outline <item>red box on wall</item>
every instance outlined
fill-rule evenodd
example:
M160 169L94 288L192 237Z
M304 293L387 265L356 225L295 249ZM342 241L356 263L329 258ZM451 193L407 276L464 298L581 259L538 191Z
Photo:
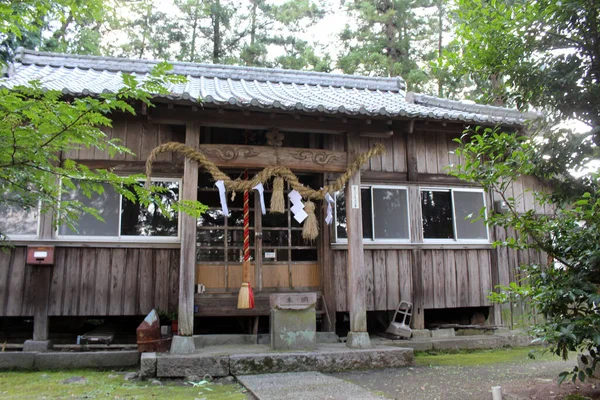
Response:
M27 250L27 264L36 265L54 265L54 246L35 247L31 246Z

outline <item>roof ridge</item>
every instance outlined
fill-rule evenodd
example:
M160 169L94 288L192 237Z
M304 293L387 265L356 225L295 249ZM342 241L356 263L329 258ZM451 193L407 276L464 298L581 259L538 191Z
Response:
M400 77L372 77L311 71L306 71L270 68L198 63L175 61L169 61L173 66L173 73L197 77L199 76L264 81L277 81L285 83L291 83L340 87L348 87L373 90L402 91L406 89L405 81ZM160 60L138 60L114 57L87 55L79 55L36 51L19 47L15 53L15 61L23 64L46 65L59 67L139 73L148 73Z
M445 99L429 95L410 92L407 95L407 101L423 105L434 106L451 110L479 113L495 116L506 117L525 118L523 119L534 120L542 117L545 115L541 112L533 111L524 112L515 108L511 108L473 103L472 105L464 101Z

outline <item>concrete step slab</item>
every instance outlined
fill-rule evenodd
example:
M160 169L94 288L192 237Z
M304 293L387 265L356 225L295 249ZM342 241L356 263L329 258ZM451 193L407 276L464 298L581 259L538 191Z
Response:
M395 368L413 364L413 349L384 346L377 346L370 349L364 349L356 350L347 348L344 344L318 344L316 351L294 352L273 351L267 346L262 345L242 346L221 346L207 347L188 355L181 355L161 353L156 354L156 376L173 378L194 375L201 376L208 374L215 376L260 374L271 373L317 371L322 372L333 372L362 369ZM147 360L148 368L142 373L146 377L150 377L154 366L154 360Z
M379 347L368 349L350 349L343 347L320 346L316 352L290 352L234 355L230 356L230 372L234 375L313 371L326 372L339 372L351 370L394 368L412 365L413 359L413 349L386 347Z
M358 400L380 400L384 397L380 397L367 390L349 382L317 372L298 372L294 373L281 373L271 374L238 376L237 379L243 385L259 400L297 400L314 399L345 400L349 399Z

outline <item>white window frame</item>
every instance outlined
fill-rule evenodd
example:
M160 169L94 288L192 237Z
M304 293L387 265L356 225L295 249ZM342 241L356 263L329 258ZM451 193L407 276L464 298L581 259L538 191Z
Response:
M411 244L411 223L409 201L409 191L407 186L400 185L362 184L360 189L369 189L371 194L371 219L372 233L371 238L363 238L363 243L374 244ZM405 190L406 194L406 207L408 227L408 238L404 239L396 238L375 238L375 223L373 205L373 189L398 189ZM334 231L335 243L348 243L348 238L338 238L337 231L337 192L334 198L335 202L334 209ZM361 213L363 208L361 199Z
M36 233L32 235L28 234L13 234L9 235L5 234L5 235L9 240L14 241L36 240L40 237L41 215L41 203L42 202L38 201L37 209L36 228Z
M482 194L485 216L487 220L487 204L486 193L483 189L477 188L444 187L419 187L419 206L421 221L423 220L422 197L422 192L427 191L450 192L452 204L452 226L454 238L452 239L447 239L425 238L423 233L423 242L430 244L449 244L453 243L458 244L490 244L489 226L483 221L486 232L487 239L459 239L457 233L454 191L463 192L474 192Z
M180 243L181 235L181 212L178 212L178 223L177 236L150 236L128 235L120 235L121 229L122 207L123 195L119 194L118 227L119 236L102 236L80 235L60 235L59 232L60 227L56 227L55 235L56 239L83 242L140 242L147 243L151 242L156 243ZM179 194L181 197L182 187L182 178L151 177L151 182L178 182L179 188Z

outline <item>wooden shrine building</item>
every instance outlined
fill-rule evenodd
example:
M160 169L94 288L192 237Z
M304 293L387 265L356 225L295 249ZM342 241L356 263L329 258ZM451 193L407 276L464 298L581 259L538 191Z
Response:
M321 330L364 332L372 328L370 315L395 309L400 299L414 303L413 327L422 328L449 315L468 320L478 313L495 325L506 323L500 306L493 307L486 296L497 285L514 281L520 263L540 255L514 253L504 249L493 249L491 243L507 233L466 219L485 207L492 209L495 200L480 188L447 175L445 168L459 161L452 151L466 126L500 126L520 131L527 120L537 117L514 110L449 100L407 92L402 78L381 78L234 66L174 63L174 73L187 76L187 83L171 86L169 96L155 97L153 109L137 105L138 116L113 115L113 128L105 130L108 137L118 139L135 154L112 157L91 147L61 155L94 168L112 169L122 174L143 173L145 161L152 149L165 142L183 142L199 150L233 178L271 166L282 165L291 169L302 182L316 189L335 180L359 154L381 142L386 154L372 158L336 196L332 225L325 224L327 201L316 203L320 237L312 242L301 239L301 227L290 214L288 201L285 214L261 214L258 196L251 193L251 281L256 297L256 309L237 310L237 294L241 284L242 196L229 201L229 213L224 216L213 179L193 163L171 153L161 154L154 164L153 180L169 189L164 201L176 199L198 200L210 208L199 220L182 214L171 220L155 215L158 211L138 207L108 187L102 198L89 199L75 193L75 198L97 207L105 222L84 215L76 232L63 225L53 232L50 217L0 208L0 230L9 235L15 248L0 254L0 321L9 317L34 317L34 338L46 339L48 317L142 317L154 308L179 312L180 335L191 335L209 317L234 318L269 315L269 292L318 292ZM122 72L144 75L155 65L152 61L35 52L21 49L0 85L11 86L38 79L45 88L60 90L70 97L118 90ZM25 264L27 245L55 245L55 264L47 269ZM533 178L525 177L511 185L522 211L537 207L529 190L541 188ZM269 133L279 133L281 144L268 138ZM268 206L272 188L267 184L265 194Z

